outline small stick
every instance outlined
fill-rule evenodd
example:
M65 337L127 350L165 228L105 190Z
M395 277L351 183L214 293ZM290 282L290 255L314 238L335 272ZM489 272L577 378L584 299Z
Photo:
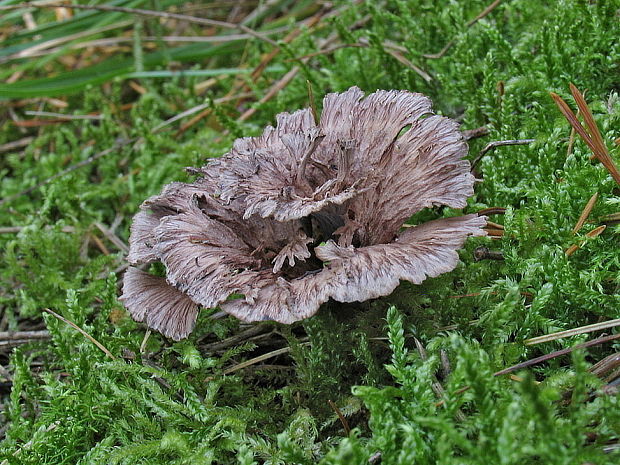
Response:
M220 351L232 346L236 345L253 337L269 332L272 328L270 324L259 324L250 326L248 329L233 335L225 339L209 344L204 347L206 351L213 352Z
M477 138L483 137L489 134L489 131L487 127L483 126L474 129L462 131L463 138L467 141L472 139Z
M504 230L505 229L503 225L489 221L487 219L487 226L488 226L494 229Z
M6 331L0 332L0 341L26 340L45 339L50 337L49 331L45 330L38 331Z
M580 344L553 352L512 366L494 373L494 376L500 376L506 374L555 358L568 354L578 349L586 348L615 340L620 338L620 334L614 334L605 336Z
M94 234L90 234L90 238L95 242L95 244L100 251L105 255L110 255L109 251L105 245L101 240L101 239Z
M544 355L512 366L494 373L493 376L495 377L511 373L518 370L568 354L578 349L582 349L612 341L620 338L620 334L614 334L595 339L590 341ZM469 390L472 386L465 386L455 391L455 394L460 394ZM443 405L446 401L442 400L434 404L437 406Z
M487 259L496 260L504 260L503 252L499 251L490 250L489 248L485 247L479 247L474 250L473 255L475 261L479 261Z
M395 50L386 49L386 52L396 59L398 61L411 69L426 81L427 83L432 81L433 79L429 74L413 63L403 55L399 52Z
M45 308L44 310L52 315L61 321L69 325L75 329L79 332L85 337L92 342L109 357L113 360L115 360L114 355L104 346L94 338L81 328L74 323L53 311L51 309Z
M484 228L484 230L487 234L488 236L495 237L503 237L504 233L504 230L502 229L490 229Z
M599 377L601 377L620 366L620 353L615 353L606 357L590 367L589 371Z
M476 157L471 163L471 169L473 169L486 153L498 147L504 146L521 145L527 145L535 142L535 139L519 139L515 140L509 140L495 141L488 144L482 149Z
M600 218L601 221L609 224L613 224L619 222L620 222L620 212L616 213L612 214L606 215Z
M56 112L38 111L25 111L25 115L36 116L40 116L58 118L65 120L99 120L103 119L103 115L70 115Z

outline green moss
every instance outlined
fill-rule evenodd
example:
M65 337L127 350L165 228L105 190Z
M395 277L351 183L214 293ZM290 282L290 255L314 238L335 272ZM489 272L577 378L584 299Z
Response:
M0 458L22 464L366 463L618 463L618 449L604 453L620 436L618 395L601 394L602 383L587 371L591 365L619 348L608 343L519 372L520 382L493 376L494 371L573 344L578 337L527 347L523 340L559 330L620 317L620 257L617 226L609 226L601 236L585 240L602 216L619 211L618 187L579 139L567 156L570 128L548 94L556 91L572 105L567 83L583 88L613 158L620 164L619 147L611 142L620 137L619 1L560 0L554 2L506 1L472 27L465 26L490 2L376 1L347 6L322 28L302 31L271 63L287 71L301 65L300 73L277 96L263 103L211 105L212 115L177 135L178 122L153 130L179 112L219 98L243 81L261 99L273 84L273 73L252 81L247 74L223 75L205 96L194 93L197 77L142 80L145 95L136 96L122 80L79 90L67 100L75 114L102 113L99 121L79 121L41 128L24 152L9 152L0 159L0 197L6 198L110 147L101 158L2 206L2 226L24 226L18 234L0 234L0 307L8 329L17 330L24 321L44 324L52 339L12 351L9 365L11 393L2 391L6 438L0 444ZM225 153L236 136L256 135L276 114L308 106L307 81L310 81L319 107L321 95L357 85L369 92L381 88L408 89L430 95L436 111L462 121L463 128L489 127L489 137L470 142L471 159L491 140L536 139L529 145L499 147L483 156L477 168L481 180L466 212L494 206L507 208L506 214L491 219L506 226L502 240L471 239L461 253L461 264L452 272L418 286L403 284L390 297L367 303L325 307L320 314L292 327L273 325L270 338L259 338L218 350L209 347L246 329L233 319L211 319L203 310L194 335L176 345L152 333L141 353L145 328L130 319L117 299L123 253L108 241L95 224L116 225L115 233L126 242L131 218L144 198L159 192L164 183L190 179L183 169ZM197 62L208 56L201 48L170 50L166 61L177 56L205 68L256 67L271 47L257 40ZM367 48L347 47L301 62L295 59L317 51L319 42L333 32L343 44L363 40ZM50 308L79 325L115 355L114 361L79 333L42 310ZM232 365L285 346L291 349L257 366L224 374ZM386 40L407 48L406 57L434 78L429 82L391 55ZM590 196L600 194L591 219L576 236L570 232ZM503 252L504 261L474 261L472 251L482 245ZM28 79L46 76L31 63L18 63L28 73L19 87L28 89ZM21 137L12 125L0 126L0 145ZM446 210L423 211L415 220L460 213ZM342 422L328 401L334 402L353 430L346 438ZM453 39L453 45L441 59L426 59ZM236 119L250 105L258 110L248 122ZM563 253L572 244L586 243L569 258ZM108 256L94 245L93 234L111 251ZM414 343L413 336L426 348L423 358ZM50 12L34 14L45 25ZM433 388L439 381L445 392L439 396ZM284 17L289 1L277 4ZM144 57L145 70L158 69ZM452 365L448 374L442 361L447 357ZM2 49L19 45L18 36ZM298 12L312 7L298 1Z

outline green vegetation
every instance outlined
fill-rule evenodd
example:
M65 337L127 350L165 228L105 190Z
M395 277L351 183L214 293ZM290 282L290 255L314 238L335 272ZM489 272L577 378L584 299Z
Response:
M435 2L426 0L338 2L322 10L311 1L235 2L195 4L170 0L116 0L108 5L185 13L241 23L277 41L280 49L270 62L263 61L274 45L236 30L112 11L75 10L70 18L57 20L58 8L2 10L0 20L0 220L0 331L49 331L49 336L22 344L0 341L0 464L368 464L572 464L619 464L620 416L617 361L602 372L591 366L620 350L619 340L580 349L507 375L493 376L500 369L602 336L594 332L527 346L525 339L620 317L620 188L579 138L569 142L570 127L548 94L555 91L575 109L568 85L572 82L584 92L612 157L620 165L620 0L505 1L474 24L467 24L487 7L490 0ZM225 153L236 137L258 134L278 113L308 106L308 81L319 107L322 94L358 86L364 90L409 89L431 96L436 111L461 121L464 130L487 126L487 136L469 141L472 161L488 142L513 139L536 139L532 144L498 147L486 153L474 169L480 180L466 213L493 207L506 207L505 214L489 217L504 226L503 237L469 239L456 271L416 286L403 284L388 298L362 304L327 305L317 316L290 327L275 324L245 325L231 318L212 319L213 311L202 311L191 338L174 344L154 332L142 346L146 329L130 319L117 299L131 220L140 203L170 181L192 179L183 170ZM214 43L173 42L169 36L202 37L235 33L232 40ZM599 197L582 230L571 232L589 198L597 192ZM504 259L474 261L473 250L481 246L502 252ZM75 324L110 351L112 359L76 329L45 311L47 307ZM199 112L166 123L172 117L200 105L204 117L189 124ZM421 212L416 221L453 213L445 210ZM276 350L276 354L244 367L238 364ZM289 83L273 86L296 66L298 71ZM608 226L597 238L585 235L604 223ZM453 44L441 58L427 58L449 43ZM70 118L51 117L31 111L62 113ZM261 62L268 66L263 73L250 74ZM574 244L582 246L568 257L564 251ZM14 0L2 0L0 8L16 4ZM35 24L26 28L27 11ZM84 42L106 38L98 45Z

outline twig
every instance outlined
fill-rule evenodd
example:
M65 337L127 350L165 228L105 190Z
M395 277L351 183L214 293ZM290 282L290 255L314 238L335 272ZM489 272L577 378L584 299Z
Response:
M495 0L473 19L469 21L466 25L467 29L472 26L489 14L501 3L501 0ZM430 59L438 59L443 57L447 52L455 43L455 39L452 39L445 45L441 51L435 54L424 54L423 57Z
M497 251L491 250L487 247L482 246L475 249L473 253L474 259L475 261L479 261L487 259L496 260L500 261L505 259L501 251Z
M511 373L518 370L565 355L570 353L578 349L582 349L612 341L620 338L620 333L607 336L601 337L575 346L560 350L520 363L494 373L493 376L495 377ZM472 386L465 386L455 391L455 394L463 393L469 390ZM446 401L442 400L434 404L437 406L443 405Z
M26 111L25 114L32 116L39 116L52 117L67 120L99 120L103 119L103 115L69 115L61 113L54 112L40 111Z
M223 103L229 101L253 95L252 93L246 93L244 94L231 96L227 96L216 99L214 99L212 103L210 102L198 105L180 113L176 115L161 123L151 130L153 132L157 132L161 130L165 127L185 117L206 109L210 111L212 105L217 104Z
M93 155L87 159L70 166L64 170L49 177L33 186L13 195L0 200L0 207L22 196L27 195L45 185L82 167L92 163L102 157L125 145L135 142L140 139L135 138L130 140L124 139L118 139L112 147L103 151Z
M44 310L52 315L61 321L69 325L75 329L79 332L85 337L92 342L109 357L115 361L115 356L104 346L94 338L81 328L74 323L53 311L51 309L45 308Z
M572 233L575 234L582 228L590 214L598 198L598 192L596 192L589 200L583 210L577 222L572 230Z
M6 331L0 332L0 341L26 340L46 339L50 337L49 331L45 330L40 330L38 331Z
M618 213L613 213L608 215L604 215L604 216L600 218L601 221L608 224L614 224L620 222L620 212L616 212Z
M483 126L474 129L462 131L463 138L467 141L476 138L483 137L489 134L489 131L487 127Z
M317 56L329 54L341 49L348 48L365 48L369 45L362 43L348 43L346 44L338 44L328 48L297 57L284 60L286 62L290 62L303 60L315 57Z
M620 353L615 353L606 357L590 367L589 371L599 377L602 377L611 371L615 370L616 368L620 367Z
M620 325L620 318L608 321L584 326L537 337L528 339L524 341L524 345L533 345L552 341L576 335L612 328Z
M471 169L473 170L474 168L484 155L498 147L506 146L519 145L527 145L535 142L535 139L518 139L516 140L509 140L495 141L488 144L484 147L474 159L471 163Z
M604 336L584 343L550 353L512 366L494 373L494 376L500 376L506 374L555 358L568 354L576 350L601 344L615 340L620 338L620 334L614 334L612 335Z
M277 42L250 28L241 24L236 24L228 22L203 18L182 14L142 9L138 9L106 5L87 5L56 3L50 3L40 4L33 2L25 2L20 4L0 6L0 11L14 10L25 8L65 8L114 12L118 12L150 17L155 17L185 21L192 23L229 29L234 29L241 30L252 36L257 38L274 46L277 46Z

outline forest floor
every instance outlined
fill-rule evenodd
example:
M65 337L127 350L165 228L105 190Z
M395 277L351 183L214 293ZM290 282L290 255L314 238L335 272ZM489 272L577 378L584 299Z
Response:
M93 2L83 9L44 1L33 5L0 1L0 464L449 464L620 464L620 185L616 167L620 162L620 1L535 0L431 2L427 0L326 2L299 0L184 2L173 0ZM361 303L325 305L316 316L289 326L270 322L247 324L204 308L190 337L176 343L134 321L120 301L131 222L141 203L171 181L192 181L185 169L226 153L237 137L256 136L282 112L315 106L320 113L323 95L353 86L370 93L378 89L411 90L431 97L435 112L457 120L470 135L468 158L478 182L466 209L433 208L418 213L411 222L485 211L489 217L488 236L468 239L456 270L418 285L402 283L391 296ZM556 103L561 98L577 116L571 125ZM586 95L579 111L570 84Z

